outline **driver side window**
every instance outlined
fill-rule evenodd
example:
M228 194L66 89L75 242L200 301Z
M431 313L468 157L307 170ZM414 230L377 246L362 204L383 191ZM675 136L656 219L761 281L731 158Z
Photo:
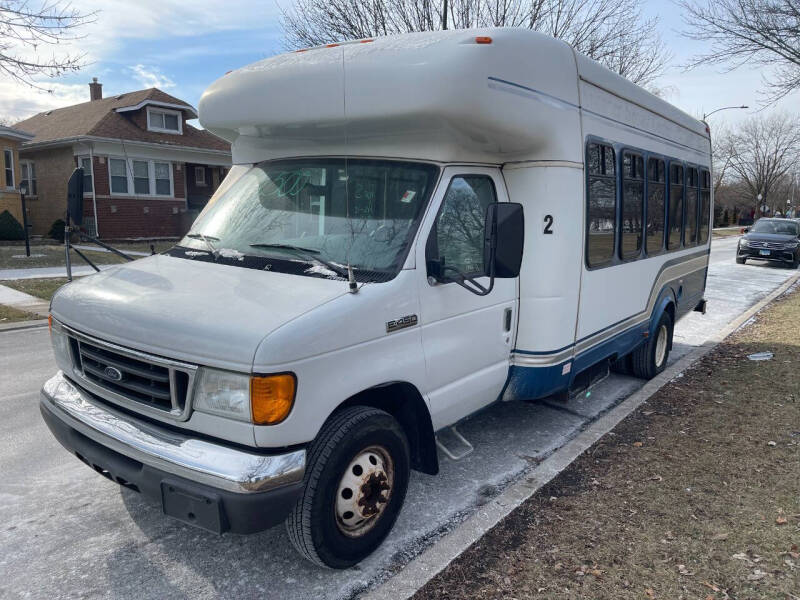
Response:
M478 276L484 274L484 232L487 207L497 201L493 180L489 176L479 175L465 175L453 177L444 198L432 232L435 236L444 276L455 274L445 267L453 267L466 276Z

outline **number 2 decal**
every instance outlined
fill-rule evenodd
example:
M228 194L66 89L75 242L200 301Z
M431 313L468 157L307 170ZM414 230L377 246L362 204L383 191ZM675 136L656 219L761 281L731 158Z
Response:
M543 232L545 234L553 234L552 226L554 221L553 216L548 214L544 216L545 226Z

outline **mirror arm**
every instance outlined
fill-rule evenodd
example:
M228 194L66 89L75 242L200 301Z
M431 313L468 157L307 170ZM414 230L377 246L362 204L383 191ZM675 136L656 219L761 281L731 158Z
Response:
M480 296L486 296L493 290L495 278L494 275L494 265L492 260L492 264L490 268L490 282L488 287L485 287L475 280L467 277L464 274L454 267L445 265L444 270L449 270L453 271L458 275L452 281L474 294ZM471 285L467 285L468 281Z

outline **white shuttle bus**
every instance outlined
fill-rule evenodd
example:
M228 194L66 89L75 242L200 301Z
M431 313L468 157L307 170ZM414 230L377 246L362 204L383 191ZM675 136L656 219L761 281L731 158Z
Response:
M59 372L42 387L41 412L60 443L101 474L156 501L167 515L216 532L253 533L285 521L291 540L304 556L321 565L344 569L363 559L384 540L402 507L411 470L438 473L436 433L495 401L527 400L566 394L612 364L645 379L666 368L675 321L691 310L703 310L712 214L710 140L707 126L550 37L519 29L478 29L412 34L329 45L276 56L229 73L210 86L199 103L203 126L232 143L234 168L186 236L173 249L78 280L62 288L52 300L52 336Z

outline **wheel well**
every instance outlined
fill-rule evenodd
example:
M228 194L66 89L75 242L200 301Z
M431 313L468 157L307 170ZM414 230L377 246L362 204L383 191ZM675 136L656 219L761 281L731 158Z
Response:
M665 307L663 312L667 312L670 316L671 320L673 324L673 330L674 332L675 318L675 305L673 301L669 301ZM668 342L668 348L671 352L673 343L673 336L671 331Z
M415 386L406 382L392 382L365 390L353 396L341 404L334 412L350 406L368 406L386 411L396 419L405 431L409 443L412 468L427 474L436 475L439 469L438 457L432 423L427 405L422 396Z

